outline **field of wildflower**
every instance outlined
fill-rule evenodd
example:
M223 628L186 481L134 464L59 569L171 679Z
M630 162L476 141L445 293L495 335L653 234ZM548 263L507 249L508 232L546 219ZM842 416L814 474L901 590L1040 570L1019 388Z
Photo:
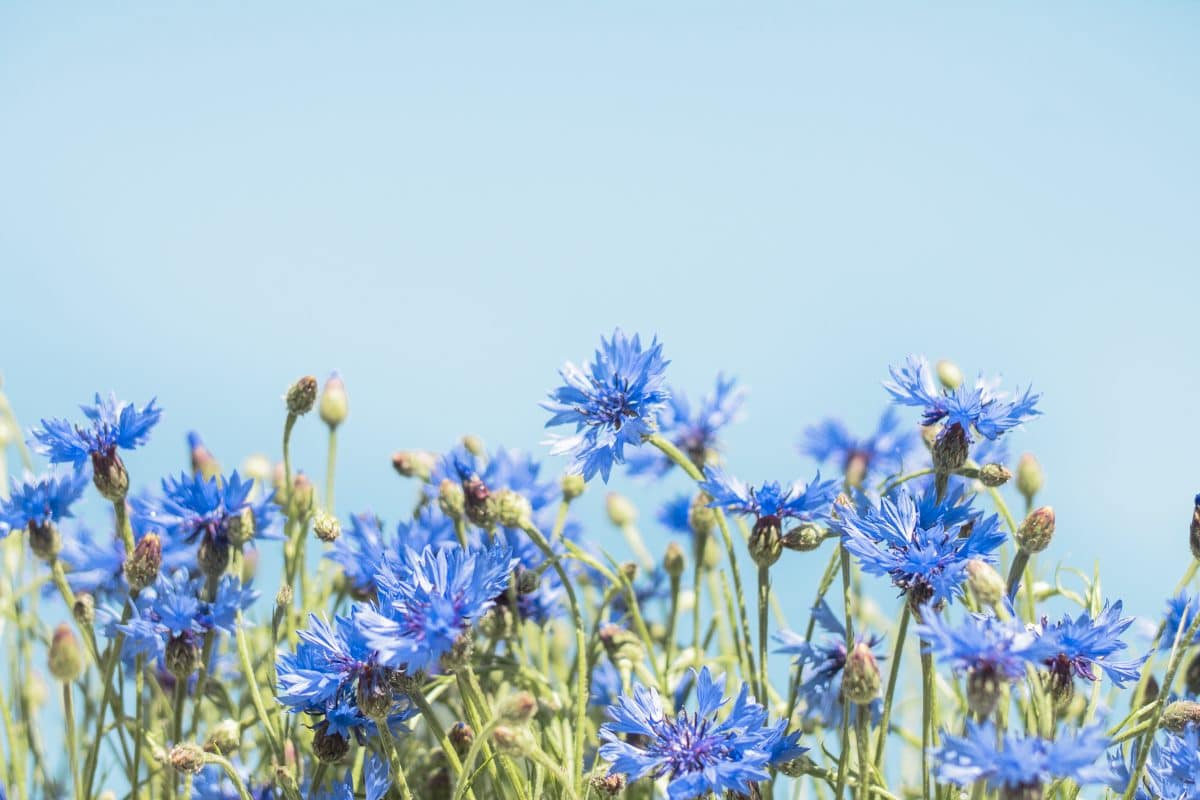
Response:
M740 417L744 391L723 374L699 401L674 388L663 343L616 330L581 364L547 365L546 437L531 430L532 450L490 449L470 435L441 453L401 449L391 458L399 492L411 493L411 514L391 520L335 508L337 433L350 414L347 387L340 376L297 379L279 406L281 449L229 471L196 435L176 475L129 474L122 453L152 446L163 410L156 400L98 394L75 413L20 407L18 387L0 399L4 460L13 476L0 491L0 798L142 798L527 800L827 798L1018 800L1091 798L1200 799L1200 614L1192 590L1200 556L1200 496L1175 575L1164 579L1163 612L1148 647L1096 571L1074 569L1054 557L1056 520L1036 457L1008 453L1010 432L1043 424L1036 392L969 378L952 363L911 356L880 372L882 415L875 431L853 432L834 417L805 428L797 446L823 467L813 476L764 476L721 446L722 431ZM580 524L572 505L622 470L662 491L654 509L610 493L604 503L624 547L602 549ZM785 607L775 591L799 558L826 564L804 607ZM293 437L326 437L326 464L293 464ZM96 492L108 513L84 520L80 500ZM666 475L687 476L690 492L667 494Z

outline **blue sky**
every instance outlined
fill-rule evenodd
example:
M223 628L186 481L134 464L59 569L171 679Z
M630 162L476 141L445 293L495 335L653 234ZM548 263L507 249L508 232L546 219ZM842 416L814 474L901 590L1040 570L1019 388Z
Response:
M282 392L296 375L342 370L353 412L342 437L339 506L397 515L409 501L387 464L395 447L443 448L462 432L536 450L545 416L536 406L563 360L586 358L600 335L618 325L663 338L677 384L698 393L724 368L751 386L748 420L728 434L731 468L750 479L806 477L813 470L792 449L801 428L833 413L866 427L882 409L887 365L917 351L1042 390L1046 415L1012 440L1042 458L1060 525L1052 554L1084 568L1099 558L1108 591L1149 613L1183 565L1193 495L1200 487L1196 304L1200 193L1199 7L1188 3L1034 4L578 4L308 5L213 3L191 6L6 3L0 14L0 371L23 421L68 413L97 388L140 400L156 394L168 413L151 450L130 460L136 482L182 466L184 431L197 427L227 464L278 445ZM805 604L823 560L789 560L788 601ZM321 430L314 419L298 429L299 459L320 476Z

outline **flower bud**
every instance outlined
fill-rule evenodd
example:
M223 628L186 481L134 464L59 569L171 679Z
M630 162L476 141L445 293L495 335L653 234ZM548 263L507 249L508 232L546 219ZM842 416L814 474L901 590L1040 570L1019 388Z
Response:
M312 746L313 752L319 761L326 763L335 763L341 761L349 751L349 743L347 739L336 732L332 733L328 732L328 722L323 721L314 727Z
M114 448L109 450L96 452L91 454L91 459L93 467L93 482L101 495L111 502L122 502L127 495L129 484L128 474L121 458Z
M855 487L861 487L866 476L869 464L869 458L865 453L858 451L854 451L846 462L844 471L846 483L850 486Z
M260 453L250 455L242 462L240 470L243 477L264 485L270 482L272 475L273 467L269 457Z
M448 479L443 479L439 485L438 498L438 506L447 516L456 521L462 519L465 514L465 494L461 485Z
M663 560L663 568L667 575L672 578L680 578L683 574L686 568L686 557L682 548L676 542L672 541L668 543Z
M314 516L313 525L314 532L318 539L327 543L331 543L337 540L341 533L341 526L339 520L334 516L324 511L317 511Z
M303 416L313 409L317 396L318 386L317 378L310 375L301 378L289 387L285 399L289 414L295 416Z
M972 558L966 563L967 585L979 606L984 608L993 607L1000 603L1006 594L1006 583L996 569L986 562L978 558Z
M1032 453L1023 453L1017 464L1016 481L1016 486L1028 503L1032 503L1033 498L1042 488L1044 484L1044 475L1041 465Z
M1050 543L1055 529L1055 517L1053 509L1048 506L1043 506L1030 513L1019 527L1015 537L1018 545L1023 552L1030 554L1035 554L1044 551Z
M239 724L234 720L226 718L213 726L204 745L204 751L225 755L229 755L234 752L240 747L241 737L241 730Z
M461 437L461 443L466 450L473 455L480 458L486 457L487 453L485 444L481 438L475 435L468 434Z
M985 464L980 470L979 478L985 487L995 488L1005 485L1012 477L1012 473L1004 465L996 463Z
M281 790L284 797L293 797L300 796L300 789L295 777L294 767L277 763L274 768L274 780Z
M462 482L462 488L465 506L465 514L468 520L480 527L489 529L498 521L498 501L484 481L477 476L473 475Z
M81 593L75 596L75 602L72 611L73 617L80 626L89 626L93 624L95 619L95 601L93 595L86 593Z
M854 705L866 705L873 701L879 694L881 683L881 677L876 659L866 642L858 642L850 653L845 663L842 686L843 695Z
M322 390L318 409L320 418L331 430L346 420L348 413L348 398L343 380L335 370L328 378Z
M1195 696L1200 695L1200 653L1197 653L1190 661L1185 674L1185 684L1188 694Z
M966 690L967 700L969 709L981 718L989 717L995 709L1001 696L1002 682L994 669L977 669L970 672L967 677Z
M1043 800L1043 784L1039 781L1033 782L1014 787L1007 784L1001 785L998 796L998 800Z
M950 391L954 391L959 388L963 382L963 376L961 371L956 364L948 360L943 359L936 362L935 366L935 370L938 380L944 388Z
M460 635L443 655L440 660L440 664L445 672L455 674L468 665L473 651L473 640L471 635L469 633Z
M1061 713L1068 709L1075 696L1075 684L1071 674L1051 673L1049 680L1049 693L1054 709Z
M817 526L809 523L804 523L790 529L783 537L782 546L791 550L801 552L809 552L818 548L825 538L825 532Z
M1145 684L1142 699L1142 705L1151 704L1157 701L1161 690L1158 680L1155 675L1150 675Z
M291 606L294 599L294 591L292 585L288 583L282 583L278 591L275 601L277 607L286 609Z
M712 501L712 497L701 491L693 499L689 507L688 520L689 526L697 537L707 537L712 531L716 523L715 510L708 506Z
M507 528L519 528L524 524L529 521L532 514L532 509L530 501L518 493L508 489L504 489L496 494L497 513L500 525Z
M601 626L598 633L599 639L610 659L614 664L621 660L627 660L634 663L640 662L643 656L642 644L636 635L630 631L612 623L608 623Z
M199 475L208 480L219 475L221 471L219 463L205 444L197 432L191 430L187 435L187 441L189 449L191 467L194 474Z
M529 569L518 564L514 571L513 583L519 595L527 595L535 593L541 587L541 575L538 571Z
M226 517L223 524L225 537L233 546L239 547L248 543L253 539L256 533L256 521L252 507L245 506L236 514Z
M362 714L371 719L381 719L385 717L391 712L394 705L391 685L385 680L371 678L364 676L357 681L357 705Z
M955 423L943 429L936 439L932 451L932 458L935 471L944 475L958 470L965 464L969 454L969 440L966 432L960 424Z
M232 548L227 538L205 535L201 540L197 553L197 560L201 573L210 578L218 578L225 573L230 563Z
M1184 732L1189 727L1200 727L1200 702L1181 700L1170 703L1163 712L1162 721L1163 726L1172 732L1179 734Z
M749 551L756 564L761 567L770 567L779 560L783 548L780 521L778 517L772 516L765 516L758 519L753 528L749 542Z
M396 472L405 478L417 478L421 480L429 480L435 460L432 455L425 451L396 451L392 456L392 465Z
M159 575L162 563L162 547L160 538L156 533L150 532L145 535L135 545L133 555L125 560L124 571L131 593L138 593L153 584Z
M49 563L56 558L62 547L62 537L56 525L50 519L43 522L29 521L27 529L30 548L34 555Z
M493 730L492 739L497 751L502 754L517 757L525 757L534 750L536 743L532 733L527 726L514 727L506 725L498 725Z
M602 797L617 797L624 789L626 785L626 779L624 775L619 773L611 773L604 776L595 775L591 778L589 784L592 790Z
M466 722L458 721L451 728L447 734L453 747L460 757L465 756L470 749L475 739L475 732Z
M615 492L609 492L606 498L606 510L611 523L619 528L635 523L637 516L637 511L633 504L626 498Z
M198 774L204 767L206 762L203 750L194 744L188 743L175 745L170 751L167 758L169 765L178 772L186 774Z
M194 636L188 632L170 638L165 649L164 662L168 671L177 678L185 680L200 667L201 659L201 650Z
M1192 520L1190 525L1189 536L1190 548L1195 559L1200 560L1200 494L1196 495Z
M56 679L63 682L71 682L77 679L82 673L84 666L83 654L80 648L78 640L70 626L66 623L60 623L54 630L48 653L48 661L50 674Z
M306 516L311 510L315 500L315 488L311 480L305 473L301 472L295 475L292 488L291 505L295 516Z
M581 474L568 474L563 476L561 483L561 488L563 499L569 502L581 496L585 492L586 482Z
M498 715L503 722L513 725L527 725L532 719L537 710L538 706L536 698L528 691L518 691L505 699L498 707Z

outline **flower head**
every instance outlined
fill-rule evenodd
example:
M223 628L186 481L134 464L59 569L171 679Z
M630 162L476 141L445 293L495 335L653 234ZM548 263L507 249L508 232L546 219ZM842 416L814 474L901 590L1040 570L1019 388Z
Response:
M920 441L917 432L900 430L900 418L893 406L889 406L884 410L874 433L864 438L854 437L842 421L835 419L828 419L817 425L806 429L798 446L801 453L811 456L820 464L832 464L844 473L852 485L861 485L871 476L887 476L899 472L905 458Z
M1109 776L1106 767L1095 763L1110 744L1101 727L1093 727L1071 732L1063 731L1053 740L1025 736L1011 732L1004 733L997 747L997 731L990 722L980 723L968 721L965 736L945 735L941 746L934 753L937 762L936 773L941 780L966 787L978 780L985 780L991 789L1000 791L1002 796L1017 796L1011 793L1020 790L1039 790L1054 778L1067 778L1082 784L1102 782Z
M1200 728L1193 726L1179 734L1160 731L1148 755L1141 781L1133 796L1135 800L1159 800L1164 797L1173 800L1200 800ZM1136 743L1130 750L1128 763L1119 748L1109 752L1109 765L1112 772L1108 786L1118 792L1124 792L1132 779L1132 766L1139 756Z
M1185 593L1181 593L1168 600L1163 632L1160 638L1159 649L1163 651L1171 650L1177 637L1182 637L1194 622L1196 613L1200 610L1200 597L1190 597ZM1181 643L1183 647L1200 644L1200 631L1197 631L1190 643L1185 641Z
M826 518L838 493L836 481L821 481L819 474L806 485L797 482L785 488L777 482L765 482L756 487L748 485L717 467L708 467L705 472L706 479L699 487L713 498L710 507L723 508L734 513L753 516L759 519L774 518L777 522L787 518L805 522L819 521Z
M13 529L21 529L31 525L42 525L53 523L72 516L71 507L80 497L87 483L87 477L76 472L60 476L46 474L36 478L29 476L20 481L13 480L10 496L0 501L0 522Z
M42 427L33 431L36 450L49 458L52 463L73 463L78 470L90 457L111 456L117 448L131 450L146 443L150 431L160 419L161 411L153 399L140 409L128 402L118 402L114 393L104 400L97 392L93 404L80 406L91 426L77 426L64 419L41 420Z
M780 631L775 637L781 646L775 651L797 656L795 663L800 672L799 696L805 701L805 716L819 720L831 729L841 725L843 708L841 693L847 654L844 627L823 599L812 609L813 619L825 634L819 639L808 640L789 630ZM882 637L859 633L855 639L869 648L878 662L888 658L881 648ZM880 699L871 703L872 716L878 714L882 706Z
M939 501L930 493L915 499L903 486L895 495L881 499L878 506L839 508L839 515L833 524L841 531L844 547L856 556L866 574L887 575L916 609L929 603L939 604L952 601L962 595L967 563L974 557L992 563L992 554L1006 539L995 516L985 518L970 509L969 501L949 506L946 501L952 497L962 497L961 490Z
M661 506L656 514L656 518L667 530L678 533L692 535L690 515L693 497L686 493L681 493L674 496Z
M231 528L241 525L240 515L248 510L253 517L254 535L258 538L273 538L278 509L269 492L256 499L252 498L254 480L243 480L235 470L228 478L217 477L207 478L200 474L163 478L161 497L132 498L133 518L140 526L162 530L174 541L181 544L191 544L199 540L229 544Z
M657 426L662 435L688 456L697 467L701 468L720 451L718 436L722 429L741 419L745 393L734 378L718 374L714 390L703 398L699 404L693 405L684 393L671 388L669 401L658 415ZM674 463L655 448L644 448L633 453L628 460L630 474L660 476L668 472Z
M407 549L420 550L428 546L438 548L458 545L452 521L431 504L424 504L412 519L397 524L394 535L387 534L380 519L371 512L350 515L350 526L344 530L324 557L338 564L356 596L366 598L375 592L375 579L382 569L398 569L399 561Z
M1058 622L1050 623L1044 618L1035 633L1047 641L1053 654L1046 661L1052 677L1061 683L1069 683L1075 676L1096 682L1100 677L1097 668L1119 687L1129 680L1137 680L1144 658L1116 659L1112 657L1128 647L1120 638L1134 621L1133 617L1122 617L1123 603L1118 601L1111 605L1107 604L1094 618L1085 611L1073 619L1067 614Z
M786 720L768 724L768 711L749 697L749 687L744 683L727 714L721 719L718 712L729 701L723 697L725 678L714 679L706 666L695 677L698 708L693 713L682 709L668 717L658 691L635 683L632 696L622 695L606 710L610 721L602 725L600 756L611 763L611 773L624 774L632 781L647 776L666 779L670 800L686 800L730 792L749 795L754 785L768 778L768 766L796 758L805 751L796 744L799 733L785 734ZM627 740L621 738L622 733L634 738Z
M618 328L610 340L602 339L593 361L582 369L568 362L560 372L565 384L549 393L550 400L541 405L553 414L546 427L574 423L576 434L555 441L551 452L555 454L571 454L571 471L581 473L589 480L598 472L607 483L613 465L624 463L626 446L639 446L644 436L652 432L656 416L665 405L669 395L665 385L665 368L668 362L662 358L662 347L655 338L645 350L638 336L628 337Z

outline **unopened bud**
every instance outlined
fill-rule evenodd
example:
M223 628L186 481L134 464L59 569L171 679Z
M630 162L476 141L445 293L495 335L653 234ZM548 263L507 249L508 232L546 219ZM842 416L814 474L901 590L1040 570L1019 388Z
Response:
M191 430L187 435L187 441L189 449L190 461L193 473L209 480L219 475L221 471L219 463L205 444L197 432Z
M518 726L498 725L493 729L492 738L494 745L499 753L516 757L523 757L533 752L536 744L532 733L527 726Z
M1044 484L1044 475L1041 465L1032 453L1024 453L1018 461L1016 476L1016 486L1028 503L1032 503L1033 498L1042 488Z
M273 467L269 457L260 453L250 455L242 462L240 470L242 476L264 485L270 482L272 475Z
M1031 782L1018 785L1002 784L999 790L998 800L1043 800L1043 784L1036 779Z
M328 378L321 393L318 410L320 418L331 430L344 422L348 415L348 399L344 382L336 370Z
M804 523L789 530L783 537L782 545L791 550L801 552L809 552L818 548L825 538L825 532L817 526L809 523Z
M716 524L715 510L708 505L714 500L707 494L701 491L693 499L689 507L688 516L688 524L694 535L703 538L709 536Z
M1006 585L1004 580L994 567L979 558L972 558L966 563L967 583L968 587L979 606L983 608L993 607L1000 603L1005 596Z
M969 441L967 433L960 423L954 423L943 429L935 441L932 451L932 458L935 471L944 475L956 471L965 464L969 453Z
M246 505L236 513L227 517L224 522L225 537L234 547L239 547L250 542L256 534L256 521L253 509Z
M294 591L292 585L288 583L283 583L278 590L275 602L277 607L284 608L290 607L294 598Z
M981 718L989 717L997 706L1001 693L1002 685L1000 677L994 669L977 669L971 671L967 678L966 690L968 706L970 710Z
M561 483L561 488L563 499L569 502L581 496L585 492L586 482L582 475L578 474L568 474L563 476Z
M610 492L606 498L606 510L611 523L619 528L635 523L637 516L637 511L633 504L626 498L615 492Z
M1187 728L1200 726L1200 702L1181 700L1170 703L1163 712L1162 721L1163 726L1174 733L1183 733Z
M532 594L540 588L541 584L541 575L538 571L529 569L518 565L514 571L513 583L519 595L527 595Z
M624 789L626 785L626 777L620 773L611 773L604 776L593 776L590 780L589 784L592 789L602 797L617 797Z
M480 458L486 457L487 453L485 444L479 436L468 434L461 437L461 443L466 450L473 455Z
M532 514L532 509L530 501L520 494L508 489L504 489L496 494L497 513L500 525L507 528L518 528L528 522Z
M326 763L336 763L342 760L349 751L349 743L346 738L335 732L328 732L328 722L323 722L314 727L312 743L313 752L319 761Z
M529 691L518 691L505 699L498 707L498 715L502 721L512 725L523 725L528 724L538 709L537 699Z
M949 391L953 391L959 388L963 382L963 374L956 364L948 360L943 359L936 362L935 367L935 371L938 379L942 386Z
M48 662L50 674L59 681L68 682L74 681L81 675L84 666L83 655L78 640L70 626L66 623L60 623L54 630L48 653Z
M1189 533L1190 548L1195 559L1200 560L1200 494L1197 494Z
M471 726L464 722L458 721L451 728L448 733L449 738L452 745L460 757L465 756L470 749L475 739L475 733Z
M302 416L311 411L317 398L318 384L317 379L310 375L301 378L289 387L285 397L288 413L294 416Z
M449 650L444 653L440 660L440 665L445 672L455 674L469 665L473 649L473 637L469 634L461 634L452 644Z
M996 463L985 464L980 470L979 478L983 485L990 488L995 488L1005 485L1012 477L1012 473L1004 465Z
M465 514L468 520L480 527L490 529L498 520L498 501L484 481L477 476L473 476L461 482L465 505Z
M341 526L339 520L334 516L324 511L319 511L314 515L313 524L313 530L318 539L327 543L331 543L337 540L341 533Z
M230 564L232 551L231 545L228 538L205 535L201 540L197 553L197 560L201 573L208 577L218 578L224 574Z
M234 752L239 748L241 740L241 730L239 724L233 719L224 719L212 727L204 746L204 750L224 755L228 755Z
M1190 661L1185 674L1185 684L1188 694L1195 696L1200 695L1200 653L1197 653Z
M1021 524L1016 534L1016 541L1022 551L1031 554L1041 553L1050 544L1055 528L1055 515L1053 509L1048 506L1036 508Z
M749 551L756 564L761 567L770 567L779 560L783 549L781 528L779 518L774 516L764 516L757 520L752 531L749 543Z
M86 593L81 593L76 596L74 605L72 610L74 619L82 626L89 626L94 623L95 615L95 601L93 595Z
M438 498L438 505L442 512L455 521L462 519L465 513L465 494L461 485L448 479L443 479L439 485Z
M27 528L28 539L31 551L38 557L49 563L56 558L62 547L62 537L57 527L53 521L48 519L44 521L29 521Z
M185 774L197 774L206 766L205 754L201 748L191 743L176 744L169 752L167 759L170 766L178 772Z
M599 629L599 639L610 659L614 664L621 660L627 660L633 663L639 663L643 656L642 644L636 635L630 631L615 624L607 623Z
M663 560L663 568L667 575L672 578L680 578L683 574L686 568L686 557L682 548L676 542L672 541L668 543Z
M301 472L295 475L293 481L291 501L293 510L297 516L304 516L312 509L315 498L315 488L310 478L305 473Z
M133 555L126 560L124 567L125 576L132 593L140 592L154 583L158 576L162 565L162 545L159 536L153 532L145 534L135 545Z
M1147 680L1143 691L1142 704L1152 704L1156 702L1159 696L1161 689L1160 685L1156 676L1152 675Z
M194 636L189 631L170 639L165 647L164 662L168 672L180 679L186 679L199 668L201 661L201 650Z
M881 676L875 656L866 642L858 642L847 658L844 669L842 691L845 697L852 703L858 705L866 705L873 701L879 694L881 682Z
M436 461L432 455L425 451L398 451L392 454L392 464L397 473L404 477L428 480Z
M90 455L93 467L93 482L101 495L111 502L123 502L128 492L129 482L128 474L121 458L114 448L108 450L95 452Z

